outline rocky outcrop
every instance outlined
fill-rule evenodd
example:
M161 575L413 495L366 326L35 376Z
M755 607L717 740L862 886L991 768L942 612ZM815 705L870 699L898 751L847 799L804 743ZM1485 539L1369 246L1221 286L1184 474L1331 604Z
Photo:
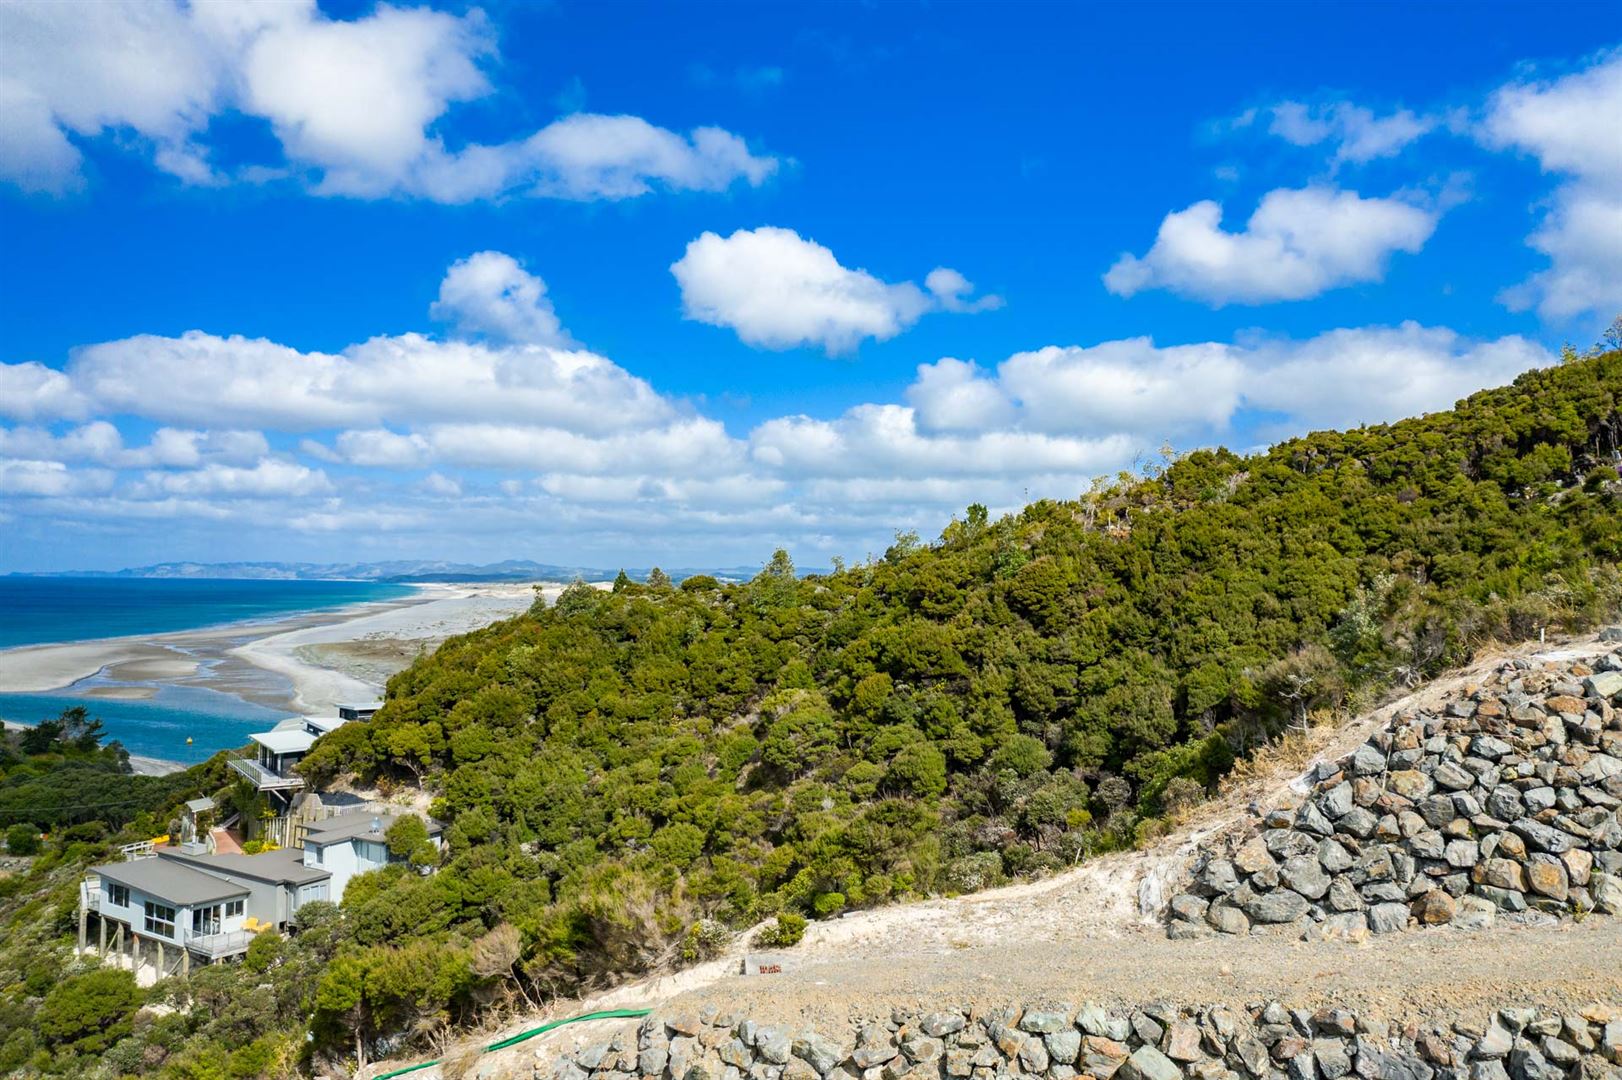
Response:
M1257 827L1206 845L1198 852L1187 891L1172 898L1167 910L1168 934L1177 938L1275 929L1351 938L1443 924L1476 930L1500 918L1523 920L1622 911L1622 683L1622 648L1578 662L1507 661L1437 711L1401 714L1357 750L1339 761L1322 763L1308 775L1309 791L1296 807L1267 812Z
M1198 1008L1151 1004L1134 1009L1043 1003L982 1014L971 1010L897 1011L885 1020L827 1033L770 1026L713 1009L702 1015L649 1016L637 1030L572 1054L537 1061L536 1080L959 1080L985 1080L1022 1076L1066 1080L1386 1080L1622 1080L1622 1007L1601 1005L1566 1014L1527 1008L1504 1009L1489 1017L1446 1024L1394 1023L1359 1016L1345 1009L1293 1010L1274 1002L1243 1009L1220 1006Z

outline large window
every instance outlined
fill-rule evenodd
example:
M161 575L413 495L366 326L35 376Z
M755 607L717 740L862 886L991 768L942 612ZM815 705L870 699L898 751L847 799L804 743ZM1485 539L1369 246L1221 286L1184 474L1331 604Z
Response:
M115 883L109 883L108 892L110 903L115 906L127 907L129 903L129 890L127 886Z
M174 938L176 911L174 907L148 901L144 904L145 912L145 930L149 933Z
M219 904L213 906L194 908L192 912L192 933L200 935L211 935L221 933L221 908Z

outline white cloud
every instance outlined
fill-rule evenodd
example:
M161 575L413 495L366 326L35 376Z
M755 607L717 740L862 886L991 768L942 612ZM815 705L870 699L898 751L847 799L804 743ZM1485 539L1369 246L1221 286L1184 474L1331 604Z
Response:
M494 35L478 8L463 15L383 4L356 20L330 20L309 0L254 4L111 0L93 3L9 0L0 6L0 40L16 43L0 81L0 178L34 192L61 193L82 185L80 141L133 133L157 166L189 183L219 183L233 175L251 181L288 173L304 175L318 193L368 198L407 194L451 203L514 194L579 199L623 199L656 189L718 191L740 181L759 186L777 169L777 159L752 153L737 134L704 126L685 137L633 116L572 115L510 142L449 148L443 128L454 105L486 97L493 89L482 66L495 54ZM222 170L211 162L207 136L211 121L232 111L269 123L286 160Z
M0 494L12 496L50 498L108 491L113 484L113 474L105 470L71 470L61 462L20 459L0 458Z
M1020 402L1024 422L1037 430L1053 432L1103 428L1165 438L1193 430L1222 430L1239 406L1246 373L1244 361L1231 346L1213 343L1156 348L1148 337L1102 343L1091 347L1050 347L1009 357L999 368L999 383L1010 397Z
M1484 388L1505 384L1521 373L1553 362L1555 358L1543 347L1516 334L1489 341L1471 341L1451 330L1406 322L1398 326L1332 330L1303 342L1260 342L1248 350L1243 398L1246 407L1274 412L1285 419L1271 427L1278 432L1345 427L1390 421L1452 407L1458 400Z
M1543 317L1556 321L1591 313L1605 318L1622 310L1622 139L1617 133L1622 116L1622 53L1612 52L1589 67L1549 82L1523 82L1507 85L1492 95L1477 134L1488 147L1518 150L1535 156L1543 170L1566 178L1550 197L1547 213L1527 243L1550 259L1550 267L1504 293L1502 299L1516 310L1535 306Z
M1344 101L1315 105L1286 100L1272 107L1269 132L1297 146L1314 146L1329 142L1334 146L1333 164L1357 164L1393 156L1438 126L1438 118L1418 115L1408 109L1400 108L1385 116L1378 116L1369 108Z
M1141 258L1124 254L1103 277L1109 291L1126 297L1147 289L1162 288L1219 306L1229 303L1253 304L1310 298L1339 286L1382 280L1389 257L1396 251L1414 253L1421 249L1434 230L1440 213L1394 198L1364 198L1351 191L1315 186L1297 190L1280 188L1265 195L1241 233L1221 229L1222 205L1208 200L1167 215L1149 252Z
M1002 388L976 364L951 358L944 358L932 364L920 364L917 369L917 378L905 393L921 429L932 432L981 430L1002 425L1012 418L1015 407Z
M435 146L427 131L453 103L475 99L490 90L476 60L493 48L479 11L462 18L425 8L399 9L384 5L369 16L349 22L312 18L285 21L255 36L242 58L245 110L269 120L291 160L322 169L321 190L369 197L391 192Z
M1617 119L1622 113L1622 51L1602 57L1590 67L1550 82L1522 82L1507 85L1494 92L1481 125L1481 135L1489 145L1500 148L1515 148L1535 155L1545 170L1594 178L1607 177L1622 179L1622 140L1617 137Z
M416 434L403 435L384 429L344 431L338 436L335 458L352 464L366 466L411 467L423 463L430 455L427 440Z
M444 498L456 498L462 496L463 488L460 482L453 478L434 471L425 477L419 486L426 493L432 496Z
M0 363L0 416L23 421L79 417L86 414L86 403L67 376L38 362L26 362L21 364Z
M649 193L656 183L678 191L722 191L739 179L757 187L777 170L777 160L752 154L743 139L719 127L699 127L686 137L655 126L636 116L577 114L554 122L528 139L515 154L528 166L526 178L535 194L571 199L628 198Z
M1000 298L968 299L973 286L956 271L939 267L929 275L927 291L910 282L890 284L863 270L845 268L828 248L785 228L763 227L751 230L739 229L726 239L709 231L689 243L683 257L670 267L680 287L687 318L733 329L746 344L780 350L805 345L819 346L832 355L851 351L864 339L887 340L909 328L931 310L972 311L1000 305Z
M0 7L0 40L7 41L5 72L0 75L0 176L30 191L61 192L79 186L81 154L66 136L94 137L106 131L128 130L161 147L175 151L202 129L217 106L222 74L216 48L177 4L117 0L86 4L9 0Z
M374 338L337 354L307 353L269 341L191 331L176 338L146 335L80 348L67 369L74 385L104 413L131 413L168 423L228 425L294 431L380 425L392 419L425 422L471 418L565 424L588 431L656 421L672 415L672 406L643 381L604 358L585 351L438 341L416 334Z
M781 415L737 433L595 353L526 344L441 342L416 334L378 337L331 354L307 353L273 342L201 334L123 339L77 350L55 390L91 412L87 423L43 422L0 430L0 488L10 495L8 536L46 536L52 522L85 521L109 531L151 520L210 523L265 537L343 535L348 559L357 543L480 544L505 548L563 541L721 561L720 549L746 555L784 541L854 554L881 549L894 528L938 529L949 512L975 500L1006 511L1038 497L1070 497L1168 440L1181 447L1228 441L1245 445L1314 428L1369 423L1448 406L1465 394L1553 360L1543 349L1519 337L1480 342L1412 323L1334 331L1303 341L1264 339L1160 346L1146 338L1030 349L988 366L949 357L921 365L898 401L870 400L831 416ZM132 418L168 425L138 444L118 428ZM276 449L303 435L297 453ZM187 427L205 416L218 430ZM965 296L950 280L940 291Z
M433 318L453 324L462 334L488 337L494 340L560 346L571 344L547 296L544 280L525 271L514 257L497 251L482 251L453 264L441 284L437 301L430 307Z
M959 313L970 313L1000 309L1004 305L1003 297L996 295L988 295L973 299L974 284L957 271L946 267L937 267L925 277L925 287L933 297L941 310Z
M68 463L86 462L117 468L158 467L190 468L209 462L228 464L252 464L269 453L269 446L262 432L228 431L212 432L166 428L155 430L146 446L128 447L116 426L105 420L98 420L58 433L43 427L0 428L0 455Z
M266 459L249 468L214 464L183 472L148 472L133 488L138 497L165 495L188 497L224 496L245 498L296 497L325 493L333 488L324 472L297 463L274 459Z

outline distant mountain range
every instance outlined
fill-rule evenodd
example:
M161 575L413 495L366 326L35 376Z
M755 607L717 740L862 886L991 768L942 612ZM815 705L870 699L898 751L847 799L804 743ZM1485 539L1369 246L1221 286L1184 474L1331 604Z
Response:
M192 562L171 562L114 571L73 571L50 573L5 575L24 577L75 577L299 580L352 580L407 583L418 582L464 582L609 580L617 575L619 568L610 569L546 564L525 560L511 560L488 564L398 560L381 562L328 564L263 562L204 563ZM748 580L760 571L757 567L695 568L667 568L665 572L675 581L703 573L730 581ZM625 573L635 580L645 580L652 568L626 568Z

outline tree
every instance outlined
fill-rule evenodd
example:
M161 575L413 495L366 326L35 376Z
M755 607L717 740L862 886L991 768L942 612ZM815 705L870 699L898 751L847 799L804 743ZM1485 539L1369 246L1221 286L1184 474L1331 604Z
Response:
M659 589L671 588L671 578L660 568L655 566L650 571L647 577L647 584L650 588Z
M13 855L28 856L37 854L40 848L39 835L37 827L26 823L19 823L8 827L6 834L6 843L8 851Z
M102 969L71 977L57 984L46 996L36 1017L37 1028L49 1044L71 1046L76 1052L94 1054L103 1051L131 1031L131 1019L144 998L129 971Z
M408 860L415 867L428 866L437 861L437 852L429 838L425 823L416 814L407 814L397 818L385 831L385 842L392 857Z

